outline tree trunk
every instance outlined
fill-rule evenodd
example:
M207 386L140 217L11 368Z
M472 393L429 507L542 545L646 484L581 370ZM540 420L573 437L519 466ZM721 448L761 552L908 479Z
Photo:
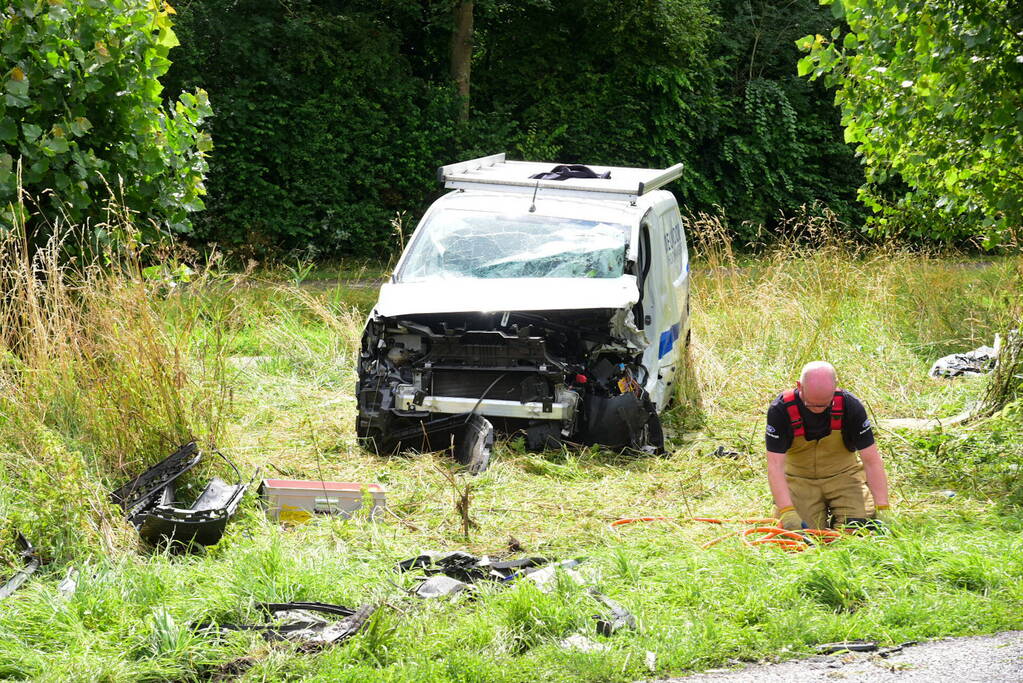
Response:
M464 121L469 117L471 60L473 47L473 24L474 0L457 0L454 9L454 26L450 46L450 73L457 86L461 99L460 119Z
M980 414L989 415L994 414L1013 401L1023 398L1023 324L1019 329L1009 331L999 351L996 367L989 379Z

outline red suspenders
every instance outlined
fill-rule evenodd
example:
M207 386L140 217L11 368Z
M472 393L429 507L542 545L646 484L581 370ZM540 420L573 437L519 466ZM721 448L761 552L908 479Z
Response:
M805 428L796 401L795 390L788 390L783 395L782 399L790 420L793 432L793 437L805 437ZM832 432L841 430L844 412L844 397L840 391L836 389L832 402L831 411L831 428Z

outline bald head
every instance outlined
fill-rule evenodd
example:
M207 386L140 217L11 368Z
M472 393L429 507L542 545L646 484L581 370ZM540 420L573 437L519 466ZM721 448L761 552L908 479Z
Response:
M823 361L813 361L805 365L801 372L800 379L797 383L797 388L804 403L811 412L818 413L824 412L831 404L833 396L837 386L837 375L835 369L830 363Z

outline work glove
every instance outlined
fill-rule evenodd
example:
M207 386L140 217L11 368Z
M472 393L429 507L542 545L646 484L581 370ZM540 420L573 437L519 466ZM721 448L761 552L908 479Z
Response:
M803 527L802 519L793 506L788 506L778 510L777 514L780 526L786 530L791 531L801 531Z

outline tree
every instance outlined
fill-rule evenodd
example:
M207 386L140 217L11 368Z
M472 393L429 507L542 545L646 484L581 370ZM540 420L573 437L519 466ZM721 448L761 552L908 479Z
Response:
M118 202L146 219L141 224L149 230L189 232L188 214L203 208L205 153L212 147L209 136L200 129L204 117L211 113L205 91L185 92L169 111L163 104L159 79L169 68L168 52L179 43L171 27L172 7L149 0L119 0L111 2L48 0L14 0L0 5L0 81L3 91L0 101L0 226L14 222L19 180L25 192L36 200L43 217L30 223L38 231L57 215L76 222L97 223L104 218L103 200L113 195Z
M474 4L473 0L456 0L453 13L454 19L454 27L452 33L450 47L450 73L457 86L462 101L460 113L460 119L467 120L470 109L470 84L471 64L473 48L473 24Z
M1015 0L821 0L822 4L831 4L834 16L845 19L849 31L834 29L829 38L819 34L802 38L796 44L809 54L799 61L798 73L837 86L836 102L842 109L846 140L855 143L866 167L867 183L859 195L876 211L887 209L931 210L946 220L933 221L923 229L940 238L962 237L957 228L979 229L988 247L1009 241L1023 223L1023 6ZM910 186L894 205L884 202L882 185L898 175Z

